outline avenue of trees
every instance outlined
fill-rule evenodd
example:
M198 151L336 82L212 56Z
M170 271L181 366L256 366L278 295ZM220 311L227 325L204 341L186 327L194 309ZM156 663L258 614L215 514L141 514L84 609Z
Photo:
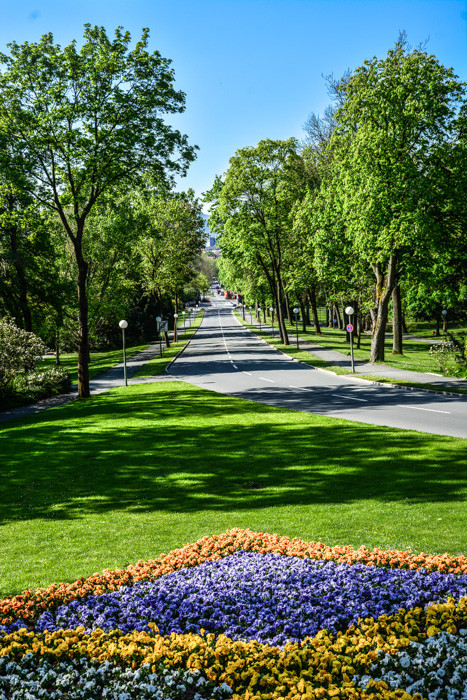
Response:
M403 34L383 60L374 58L340 80L327 79L333 103L321 117L312 114L305 125L307 137L304 142L263 140L257 146L239 149L231 159L226 174L217 178L205 198L211 205L210 226L219 233L222 252L220 276L226 286L239 291L265 314L271 305L276 310L282 342L289 343L284 322L292 306L299 305L303 323L313 323L318 334L317 303L328 308L329 322L344 325L343 308L350 304L356 309L356 335L364 328L372 331L371 362L384 361L384 335L390 311L393 319L393 353L401 353L405 311L421 319L435 319L439 326L442 309L447 309L451 317L464 315L467 292L467 85L423 48L410 49Z
M175 89L171 61L148 49L149 32L146 28L132 49L130 34L119 27L111 39L103 28L86 25L80 49L74 42L62 49L48 33L37 43L9 44L9 54L0 54L0 293L0 317L14 320L19 328L37 333L50 347L78 350L79 396L89 396L89 351L116 342L119 320L126 316L133 339L153 339L156 316L172 313L186 294L207 287L200 260L205 238L201 207L193 192L173 193L174 176L183 176L196 155L196 147L189 145L188 138L165 122L164 115L185 111L185 94Z

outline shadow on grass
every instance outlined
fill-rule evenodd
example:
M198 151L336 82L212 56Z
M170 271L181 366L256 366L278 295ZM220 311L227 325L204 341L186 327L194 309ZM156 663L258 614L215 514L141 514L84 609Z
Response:
M136 512L248 509L297 504L344 504L369 499L384 501L445 502L461 500L465 483L465 441L344 421L268 407L224 396L181 383L143 384L111 391L93 399L53 409L44 414L8 424L2 431L2 487L0 501L0 521L41 518L74 518L86 513L124 510Z

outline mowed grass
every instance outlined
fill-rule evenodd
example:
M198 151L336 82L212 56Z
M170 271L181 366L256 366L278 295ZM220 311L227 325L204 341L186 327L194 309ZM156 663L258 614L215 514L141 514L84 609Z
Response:
M110 369L117 364L123 362L123 347L118 349L95 352L90 353L89 375L91 379L104 372ZM78 379L78 352L73 353L65 353L60 355L60 364L68 370L73 383L77 383ZM135 345L127 347L125 351L127 359L147 348L149 344L145 344ZM44 358L38 365L38 369L56 365L55 356Z
M430 343L408 340L403 340L403 355L392 355L392 338L387 337L385 341L385 358L384 363L374 363L375 373L372 378L384 382L384 378L378 377L378 366L388 366L403 370L442 374L438 363L429 353ZM317 367L328 368L337 374L349 374L350 370L329 363L314 356L312 351L306 351L302 348L296 349L296 331L295 326L286 325L289 336L290 346L281 345L278 335L277 321L275 324L275 335L273 339L270 332L259 331L259 326L254 316L251 324L249 312L245 314L245 321L243 321L241 313L237 310L236 315L240 322L254 332L261 335L269 342L294 357ZM330 350L337 351L350 358L350 345L346 338L346 332L338 329L323 327L321 335L316 334L313 328L308 328L306 332L301 331L301 324L299 324L298 336L300 346L300 338ZM354 345L354 358L360 360L369 361L371 345L371 335L361 335L361 348L357 349L355 341ZM407 384L407 382L396 382L395 383ZM270 319L267 323L270 327ZM358 375L358 366L356 370Z
M239 527L343 545L404 549L434 553L466 554L465 495L466 440L362 424L270 407L222 395L179 382L162 382L121 387L85 401L78 401L23 419L3 424L0 434L2 456L0 594L5 595L58 581L69 581L109 568L123 567L140 559L146 560L204 536Z

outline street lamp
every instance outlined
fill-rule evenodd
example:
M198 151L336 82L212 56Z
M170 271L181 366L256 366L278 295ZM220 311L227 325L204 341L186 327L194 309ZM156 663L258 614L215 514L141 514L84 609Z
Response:
M122 320L119 322L119 326L122 330L123 353L124 369L124 381L126 387L127 385L127 379L126 360L125 337L125 330L128 326L128 322L126 320Z
M160 324L162 319L161 316L157 316L156 319L158 335L159 335L160 349L160 355L162 358L162 341L160 328Z
M443 309L441 313L442 313L443 317L443 326L444 336L446 336L447 326L447 315L448 313L446 309Z
M346 326L346 330L349 332L350 336L351 360L351 367L353 373L354 371L354 365L353 342L353 332L354 328L352 322L352 317L354 313L354 309L351 305L345 308L345 312L350 318L350 323Z
M294 307L293 310L294 316L295 314L296 333L296 345L297 349L299 348L298 329L298 317L299 311L298 307Z
M249 308L250 314L250 325L252 325L252 307L250 304Z
M178 338L178 333L177 324L178 314L176 313L174 313L174 342L177 342Z
M274 307L270 307L269 310L271 314L272 330L272 337L274 337Z

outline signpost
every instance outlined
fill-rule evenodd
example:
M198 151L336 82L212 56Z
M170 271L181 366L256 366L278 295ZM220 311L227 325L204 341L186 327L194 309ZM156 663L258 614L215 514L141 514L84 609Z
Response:
M353 330L354 328L352 323L349 323L346 327L347 332L349 332L350 336L351 359L351 364L352 372L354 372L354 365L353 342ZM351 317L354 313L354 307L348 306L345 310L346 314Z

